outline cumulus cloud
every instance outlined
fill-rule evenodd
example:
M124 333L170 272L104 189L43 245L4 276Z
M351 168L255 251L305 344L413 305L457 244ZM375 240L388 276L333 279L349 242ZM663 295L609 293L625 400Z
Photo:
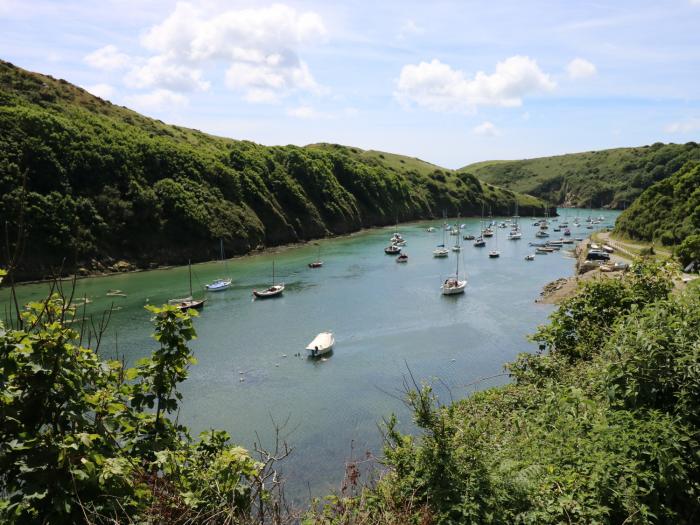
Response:
M496 136L500 135L500 131L492 122L488 121L484 121L484 122L474 127L472 131L475 135L486 136Z
M466 73L434 59L430 62L406 65L402 68L394 95L403 104L413 103L434 111L452 112L472 112L479 106L491 106L514 107L521 106L523 97L528 94L552 90L557 86L551 77L540 69L536 61L526 56L515 55L497 64L494 73L477 72L473 78L469 78Z
M591 77L597 75L597 69L595 65L589 61L581 58L575 58L567 64L567 73L570 79L579 79Z
M172 68L179 67L177 78L186 81L187 86L198 85L201 89L200 68L203 64L220 61L230 64L225 76L227 87L241 91L246 99L253 102L274 102L294 89L318 93L322 91L305 63L298 55L298 48L303 45L316 42L325 37L326 31L322 18L314 12L301 12L282 4L275 4L269 7L232 10L214 13L204 11L188 3L181 2L167 19L150 29L142 38L142 45L156 54L156 58L169 65L171 69L152 74L149 84L175 89L175 85L157 81L163 76L171 80ZM144 70L133 74L137 77L144 77L148 73ZM186 75L185 68L191 73Z
M98 69L109 71L119 70L128 67L131 61L130 57L126 54L119 51L117 47L113 45L107 45L98 49L84 57L84 61L89 65Z
M676 134L677 133L688 133L700 130L700 118L691 118L686 120L674 122L669 124L665 126L664 130L668 133Z
M192 66L179 64L163 56L155 56L147 60L142 64L131 69L124 78L125 84L130 87L139 88L158 88L175 91L190 91L199 90L206 91L209 87L209 82L202 80L202 71Z
M113 86L105 83L100 83L84 87L90 93L94 95L103 99L107 100L111 99L114 95L116 91Z
M238 62L231 65L226 72L225 78L226 86L234 90L241 90L244 94L244 98L251 102L275 102L291 89L300 89L317 93L322 90L315 81L306 64L302 60L297 68L281 68L267 65Z
M145 111L154 110L172 109L186 106L188 102L187 96L164 89L156 89L156 90L146 93L129 96L125 100L128 105L136 109Z

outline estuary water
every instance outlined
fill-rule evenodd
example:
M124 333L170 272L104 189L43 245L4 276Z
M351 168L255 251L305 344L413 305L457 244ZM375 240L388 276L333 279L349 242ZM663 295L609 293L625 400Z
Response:
M343 476L345 459L369 452L381 454L381 435L376 425L395 412L406 429L410 426L410 415L397 398L408 370L419 380L433 381L442 402L464 397L475 390L506 382L502 367L519 353L535 350L525 337L546 320L553 307L534 303L545 283L573 273L574 260L563 252L543 255L528 263L523 257L535 250L527 244L536 240L532 218L521 218L523 240L507 240L508 229L495 228L498 236L487 240L487 248L474 248L471 241L462 241L462 253L451 252L447 259L434 259L431 251L443 241L442 220L398 225L398 229L407 241L408 264L398 264L382 251L396 227L369 230L350 236L230 260L226 263L206 263L192 266L195 297L207 295L207 304L195 322L198 338L191 344L198 361L181 387L184 398L179 417L195 433L210 428L226 429L235 441L251 448L258 432L265 444L270 446L273 422L287 423L282 433L294 450L283 466L292 497L316 496L338 487ZM97 317L113 304L115 309L100 351L105 356L123 355L129 364L150 353L156 344L148 338L152 330L144 304L159 304L188 294L188 267L167 269L78 280L75 297L88 297L87 314ZM335 332L336 350L325 360L308 360L304 354L305 345L319 332L328 330ZM575 216L606 217L598 227L613 224L617 211L565 209L560 221L568 216L573 237L585 237L593 231L570 223ZM455 269L457 256L468 283L465 295L441 296L440 285ZM287 283L283 297L252 301L251 291L269 284L274 259L277 280ZM43 298L49 288L47 284L20 285L18 292L21 302ZM227 273L234 279L233 287L221 293L204 293L204 284ZM462 233L478 234L479 219L451 219L447 221L466 225ZM319 245L324 267L309 269L306 264L316 258ZM6 289L0 290L0 306L7 311L10 296ZM502 256L490 260L487 252L497 244ZM120 289L127 297L106 297L109 289ZM452 246L457 237L445 235L446 246ZM562 235L552 231L555 221L550 226L550 240Z

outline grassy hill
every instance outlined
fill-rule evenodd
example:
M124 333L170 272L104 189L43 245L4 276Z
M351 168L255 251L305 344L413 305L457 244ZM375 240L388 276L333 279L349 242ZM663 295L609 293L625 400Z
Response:
M485 181L516 191L534 195L552 203L586 207L608 207L622 209L634 201L649 186L670 176L677 171L689 160L700 159L700 147L694 141L683 145L657 143L650 146L614 149L512 161L486 161L467 166L457 171L473 174Z
M630 238L659 242L665 245L678 245L690 236L700 234L700 161L690 161L671 176L650 186L627 210L621 214L616 224L615 232Z
M350 232L366 227L447 214L464 216L480 214L483 202L497 213L508 213L518 200L522 214L542 212L540 200L484 184L469 173L458 173L409 157L330 144L271 147L209 135L193 129L169 125L104 101L67 82L24 70L0 60L0 222L6 226L10 242L0 247L0 264L7 265L11 254L22 254L14 275L19 278L39 277L60 269L67 272L79 266L99 267L101 262L124 258L141 266L157 263L179 263L216 258L220 238L228 254L240 254L261 247Z

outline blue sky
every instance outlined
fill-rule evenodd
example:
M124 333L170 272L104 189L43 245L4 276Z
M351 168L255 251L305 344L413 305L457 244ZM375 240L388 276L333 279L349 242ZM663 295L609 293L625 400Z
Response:
M22 67L65 79L109 100L170 123L196 128L210 133L272 145L332 142L405 154L453 168L480 160L519 158L657 142L685 142L700 139L700 0L614 1L551 1L323 2L319 1L245 2L216 0L166 1L104 0L100 2L0 0L0 57Z

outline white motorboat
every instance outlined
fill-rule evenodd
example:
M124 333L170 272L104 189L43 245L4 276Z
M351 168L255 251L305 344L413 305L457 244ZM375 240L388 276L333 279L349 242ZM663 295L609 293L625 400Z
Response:
M527 254L524 259L527 261L531 261L535 260L535 255L533 254Z
M391 244L390 246L385 247L384 252L388 255L396 255L400 253L401 252L401 248L395 244Z
M496 258L500 257L500 251L496 250L491 250L489 253L489 258Z
M522 238L522 233L518 230L512 230L509 234L508 239L511 240L518 240Z
M436 230L435 228L431 226L426 229L426 232L431 233L435 232Z
M316 357L330 352L333 348L335 340L332 332L321 332L307 345L306 349L308 352L310 357Z

